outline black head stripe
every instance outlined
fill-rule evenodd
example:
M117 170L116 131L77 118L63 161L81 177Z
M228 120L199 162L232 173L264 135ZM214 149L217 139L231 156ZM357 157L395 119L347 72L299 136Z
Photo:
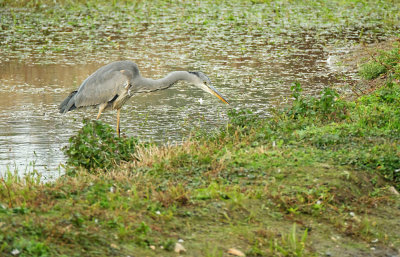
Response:
M195 71L196 72L188 72L191 74L195 75L201 79L202 80L206 81L210 81L210 80L203 72L199 72Z
M201 77L200 76L199 72L193 71L195 72L189 71L189 73L197 76L197 77Z

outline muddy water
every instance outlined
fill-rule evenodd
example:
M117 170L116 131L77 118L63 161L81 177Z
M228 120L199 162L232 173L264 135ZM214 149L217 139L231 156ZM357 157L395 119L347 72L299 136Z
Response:
M162 59L163 53L156 57L150 56L160 49L150 49L140 52L136 49L124 58L112 51L98 61L93 59L82 65L73 60L65 63L38 64L13 59L0 63L0 169L3 174L7 170L22 172L36 170L48 178L59 175L59 165L65 161L61 148L67 144L69 139L82 125L82 117L92 118L96 116L97 109L76 110L65 115L58 114L57 105L88 76L98 68L110 61L121 59L129 59L138 63L143 76L157 78L173 70L189 69L202 70L209 75L214 84L231 102L231 106L225 105L217 99L185 83L180 83L168 90L134 96L123 108L121 121L122 133L129 136L137 136L145 140L151 140L161 143L172 141L179 141L182 137L187 136L192 128L196 126L210 129L214 129L224 124L227 120L226 113L229 108L249 108L261 114L267 114L270 107L280 103L288 97L291 83L297 80L301 82L311 94L325 86L339 82L337 75L326 61L330 55L338 55L341 51L327 49L308 35L304 35L304 41L290 42L293 51L288 51L288 45L272 45L265 44L261 48L257 38L247 38L249 50L245 53L220 47L218 54L199 59L186 60L184 56L190 56L190 47L187 54L179 50L169 66L166 60L157 65L157 60ZM115 112L109 111L102 116L103 120L115 126ZM171 49L164 58L172 58Z

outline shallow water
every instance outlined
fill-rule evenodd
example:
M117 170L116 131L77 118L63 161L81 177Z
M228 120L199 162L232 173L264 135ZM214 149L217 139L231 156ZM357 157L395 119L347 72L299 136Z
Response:
M324 86L338 81L326 62L328 55L322 48L309 45L309 49L303 49L301 54L292 56L299 61L295 62L286 59L264 62L251 57L244 58L230 57L225 55L217 56L207 64L207 73L216 87L232 103L229 107L217 99L188 84L180 83L167 90L153 93L136 95L123 108L121 121L122 133L131 136L136 136L161 143L176 141L187 135L194 126L206 127L210 129L223 125L226 121L226 113L229 108L248 108L266 115L269 107L282 101L288 94L291 83L297 79L311 91L319 89ZM46 176L53 174L59 164L64 161L64 155L60 149L68 143L68 139L82 126L82 117L94 118L97 112L95 108L77 110L64 115L58 114L57 105L88 76L104 63L97 63L64 65L60 64L28 64L15 61L0 63L0 100L0 155L0 169L4 171L6 166L12 169L25 170L27 165L31 163ZM153 68L141 68L142 76L161 77L157 74L166 74L175 68L161 67ZM101 119L115 126L115 112L109 111L103 114ZM198 66L193 62L192 67ZM298 67L297 62L303 64Z
M59 165L65 161L61 148L68 144L68 140L82 125L82 117L95 118L98 109L76 110L65 115L58 114L57 106L71 91L75 90L86 77L103 65L112 61L126 59L136 62L144 77L159 78L174 70L200 70L206 73L220 92L227 98L231 105L227 106L214 97L184 83L179 83L172 88L154 93L136 95L123 107L121 119L121 133L160 143L178 142L195 127L215 129L224 125L227 120L226 114L229 108L249 108L262 115L268 115L269 108L287 101L292 83L299 80L308 94L315 94L323 87L344 83L343 74L339 72L327 61L330 56L338 56L349 51L359 41L360 30L349 28L334 36L311 30L295 31L282 29L271 31L268 21L252 32L232 28L232 24L223 20L216 26L192 31L189 27L179 28L174 22L175 17L170 20L166 14L161 23L142 23L133 35L122 22L118 33L114 33L113 26L100 29L105 40L86 39L94 46L90 51L85 51L87 45L82 37L77 36L75 40L69 38L68 49L42 52L45 39L36 39L27 46L17 42L0 53L0 172L17 169L20 173L26 170L37 170L47 179L59 175ZM115 126L116 120L115 112L109 111L102 115L102 120ZM47 32L63 39L66 33L74 34L74 28L66 29L62 27L56 32ZM369 41L383 40L385 36L378 32L370 32ZM4 30L0 32L0 39L3 43L14 40ZM352 79L352 74L346 74L347 80Z

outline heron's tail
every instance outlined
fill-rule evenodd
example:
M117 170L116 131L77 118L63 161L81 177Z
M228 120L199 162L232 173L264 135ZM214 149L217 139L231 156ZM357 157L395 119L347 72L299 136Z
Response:
M72 91L69 96L60 104L59 109L60 113L65 113L72 110L76 108L74 99L72 99L75 95L78 92L76 91Z

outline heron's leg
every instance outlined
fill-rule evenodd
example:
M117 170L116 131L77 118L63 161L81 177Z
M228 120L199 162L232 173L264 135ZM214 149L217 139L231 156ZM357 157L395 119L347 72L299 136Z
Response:
M98 114L96 119L99 119L101 114L105 109L107 107L107 103L103 103L105 104L101 104L100 103L99 108Z
M118 137L120 137L120 110L122 109L118 109L117 112L117 126L116 130L117 130Z

